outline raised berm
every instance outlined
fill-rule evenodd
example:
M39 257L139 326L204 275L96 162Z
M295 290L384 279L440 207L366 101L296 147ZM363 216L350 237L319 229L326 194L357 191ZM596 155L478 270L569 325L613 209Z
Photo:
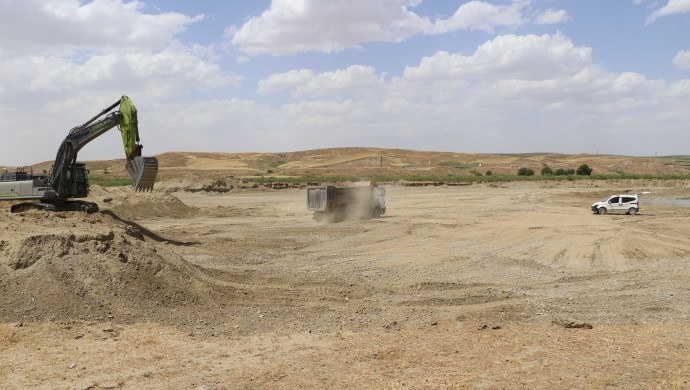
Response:
M96 190L97 199L105 197L111 200L104 204L112 206L94 214L76 212L54 213L35 211L13 214L6 210L0 211L0 322L55 321L59 322L86 321L138 322L149 321L191 325L195 320L177 310L181 307L197 306L206 313L219 312L218 308L237 294L237 290L210 273L189 263L176 253L178 248L195 246L194 242L175 241L148 230L130 219L129 214L179 216L196 212L172 196L159 193L136 193L130 188L120 195L116 190Z

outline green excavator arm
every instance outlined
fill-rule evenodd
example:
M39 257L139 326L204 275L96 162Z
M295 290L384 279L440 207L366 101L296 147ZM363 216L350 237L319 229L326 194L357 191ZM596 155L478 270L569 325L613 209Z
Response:
M133 184L136 190L152 190L157 175L158 167L158 160L154 157L141 157L142 146L139 137L137 111L136 107L127 96L121 96L119 111L121 115L119 126L127 160L125 168L133 180Z
M126 95L121 97L119 110L122 114L119 125L126 155L129 162L132 152L136 149L140 141L139 137L137 111L136 107Z

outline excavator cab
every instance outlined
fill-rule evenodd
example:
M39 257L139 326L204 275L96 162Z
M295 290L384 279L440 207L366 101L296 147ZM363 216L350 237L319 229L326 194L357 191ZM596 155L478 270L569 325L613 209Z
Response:
M88 196L88 175L86 167L84 163L77 162L69 166L63 179L64 181L63 185L69 188L70 198L84 198Z

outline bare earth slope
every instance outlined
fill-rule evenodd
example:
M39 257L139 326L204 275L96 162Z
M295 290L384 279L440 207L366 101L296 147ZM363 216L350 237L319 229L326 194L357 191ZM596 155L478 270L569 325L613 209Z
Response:
M582 154L572 155L549 153L505 154L479 154L354 147L279 153L225 153L169 152L157 155L160 166L160 176L166 178L193 173L243 176L248 175L288 176L315 175L369 175L373 173L381 175L427 175L446 174L469 175L475 172L483 174L487 172L515 174L520 167L530 168L539 173L545 164L555 170L560 169L576 169L582 164L587 164L597 173L686 174L690 173L690 156L650 157L637 157ZM124 160L107 161L89 161L88 166L92 173L102 177L127 175L124 171ZM49 161L36 165L35 169L48 169L53 162Z
M303 190L233 190L226 192L196 191L203 186L220 186L216 178L194 176L165 180L154 193L136 193L128 188L92 188L92 198L102 209L95 214L0 211L0 388L146 389L305 388L688 388L690 357L690 209L642 204L640 215L592 215L589 204L612 192L645 190L658 199L690 198L689 182L629 181L534 182L412 188L388 185L388 213L381 219L319 225L306 210Z

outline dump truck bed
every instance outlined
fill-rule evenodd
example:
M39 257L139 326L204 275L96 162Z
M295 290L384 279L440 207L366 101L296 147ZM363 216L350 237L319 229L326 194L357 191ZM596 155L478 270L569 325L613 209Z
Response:
M308 210L316 212L325 211L354 206L358 204L365 204L371 201L373 191L371 187L346 187L324 186L316 186L307 188L308 197L307 195Z

